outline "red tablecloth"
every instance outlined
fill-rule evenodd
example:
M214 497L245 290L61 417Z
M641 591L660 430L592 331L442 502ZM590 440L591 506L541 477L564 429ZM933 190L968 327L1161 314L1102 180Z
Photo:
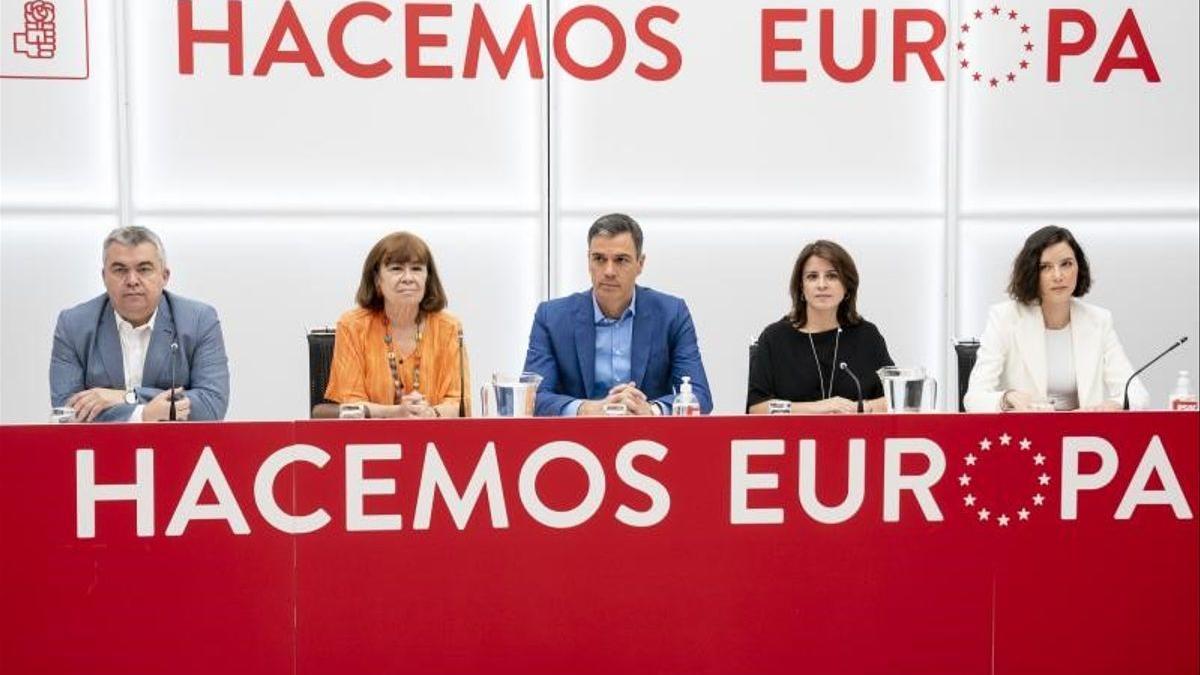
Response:
M1028 673L1035 672L1194 673L1200 670L1200 414L1162 413L556 420L372 421L0 427L0 670L7 672L479 672Z

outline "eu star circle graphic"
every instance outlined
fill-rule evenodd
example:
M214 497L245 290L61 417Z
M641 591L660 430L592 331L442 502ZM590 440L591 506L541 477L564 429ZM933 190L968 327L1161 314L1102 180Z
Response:
M1046 470L1046 456L1034 448L1032 441L1025 437L1018 439L1006 432L995 438L984 437L962 458L963 468L957 479L958 485L964 493L962 497L963 505L980 523L995 524L1001 528L1009 528L1013 522L1018 524L1029 521L1032 516L1044 506L1046 498L1044 492L1048 491L1052 478ZM1019 498L1016 503L991 503L975 494L980 481L986 481L985 471L988 464L1000 453L1017 453L1022 462L1027 462L1034 474L1028 492L1023 491L1018 493Z
M1027 71L1036 46L1032 41L1029 24L1022 21L1017 10L996 5L983 9L977 9L970 13L959 27L958 39L954 46L961 71L970 75L971 81L991 89L1000 89L1001 85L1015 84L1021 71ZM986 40L1001 40L1005 44L1012 43L1014 56L1011 60L991 59L987 62L980 56L972 57L972 46L976 47Z

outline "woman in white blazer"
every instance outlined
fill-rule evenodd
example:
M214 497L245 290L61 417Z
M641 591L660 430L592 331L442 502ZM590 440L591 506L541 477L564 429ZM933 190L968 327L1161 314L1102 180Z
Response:
M1091 288L1090 268L1081 247L1067 228L1049 225L1031 234L1014 261L1008 292L1012 300L991 307L963 405L968 412L1044 409L1067 410L1079 409L1114 410L1122 409L1125 383L1134 371L1115 333L1110 311L1078 300ZM1130 408L1144 408L1150 396L1136 379L1129 388Z

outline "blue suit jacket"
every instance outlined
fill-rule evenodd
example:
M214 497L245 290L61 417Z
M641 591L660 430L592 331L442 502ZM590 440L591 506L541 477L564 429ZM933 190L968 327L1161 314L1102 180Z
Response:
M145 403L171 385L171 343L178 343L179 349L175 366L175 383L184 388L191 405L189 420L222 420L226 412L229 395L229 372L220 324L216 311L211 306L163 291L144 363L142 385L137 391L139 403ZM106 295L102 295L60 313L55 330L49 373L52 406L62 406L75 393L97 387L125 390L123 359L113 306ZM125 403L107 409L96 417L96 421L127 421L135 406Z
M531 331L524 370L537 373L544 378L537 393L535 414L541 416L557 416L567 404L576 399L587 399L594 383L596 336L592 292L590 290L541 303L536 312ZM699 349L692 319L683 299L638 286L632 337L631 374L636 386L651 399L663 403L669 411L674 398L674 391L684 375L690 376L694 392L705 414L712 411L712 400Z

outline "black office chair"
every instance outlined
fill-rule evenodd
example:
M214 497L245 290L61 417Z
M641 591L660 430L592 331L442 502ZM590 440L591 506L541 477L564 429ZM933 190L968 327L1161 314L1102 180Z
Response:
M327 416L318 414L321 406L325 404L338 405L324 398L324 394L329 380L334 347L335 330L331 328L318 328L310 330L307 335L309 362L310 408L310 417Z
M757 355L759 345L756 340L750 343L748 347L748 366L747 383L748 381L747 391L749 391L750 378L753 370L753 364Z
M971 372L975 364L980 343L974 338L965 340L955 340L954 347L957 357L958 385L958 412L965 412L964 399L968 388Z

